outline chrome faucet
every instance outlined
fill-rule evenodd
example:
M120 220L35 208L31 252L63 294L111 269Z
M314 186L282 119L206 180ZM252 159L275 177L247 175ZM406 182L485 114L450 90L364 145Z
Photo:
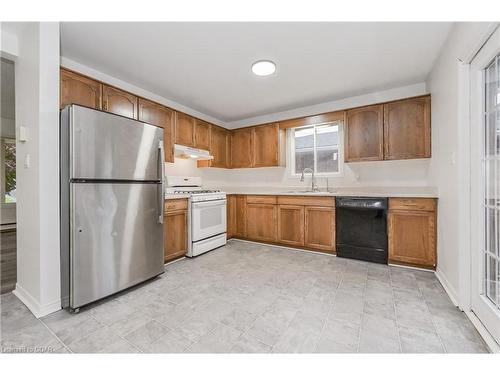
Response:
M312 174L311 183L311 191L317 191L319 190L317 185L315 177L315 173L313 169L309 168L304 168L301 175L300 181L303 182L305 173L307 172Z

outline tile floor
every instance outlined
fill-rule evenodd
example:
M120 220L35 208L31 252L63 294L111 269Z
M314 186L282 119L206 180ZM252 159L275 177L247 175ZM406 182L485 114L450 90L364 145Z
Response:
M1 295L1 344L3 352L34 351L89 353L97 352L202 353L293 353L307 352L328 353L374 352L399 353L487 352L485 344L464 314L454 307L433 273L349 260L328 256L236 241L232 241L226 246L193 259L186 259L167 265L165 274L136 288L85 308L78 315L60 311L38 320L11 294Z

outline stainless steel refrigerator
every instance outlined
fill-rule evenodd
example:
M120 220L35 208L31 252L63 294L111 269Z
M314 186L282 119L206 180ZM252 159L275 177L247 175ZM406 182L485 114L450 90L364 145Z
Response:
M61 172L60 176L61 214L61 261L62 307L77 310L82 306L163 273L163 242L164 172L163 129L116 115L76 105L70 105L61 111L60 132L60 150Z

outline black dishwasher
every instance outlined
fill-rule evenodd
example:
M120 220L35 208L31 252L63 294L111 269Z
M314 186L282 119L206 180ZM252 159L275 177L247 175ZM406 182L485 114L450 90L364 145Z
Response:
M336 248L337 256L387 264L388 259L387 244L387 198L355 197L336 197Z

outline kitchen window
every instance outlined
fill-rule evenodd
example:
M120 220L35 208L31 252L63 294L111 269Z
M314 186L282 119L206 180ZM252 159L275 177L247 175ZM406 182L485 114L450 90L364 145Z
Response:
M0 152L1 177L1 183L0 192L3 204L9 204L16 203L16 157L15 140L10 138L1 138L0 143L1 147Z
M343 168L343 144L342 121L338 121L330 123L314 125L288 129L288 164L291 177L299 177L305 168L312 168L317 176L330 177L341 176Z

